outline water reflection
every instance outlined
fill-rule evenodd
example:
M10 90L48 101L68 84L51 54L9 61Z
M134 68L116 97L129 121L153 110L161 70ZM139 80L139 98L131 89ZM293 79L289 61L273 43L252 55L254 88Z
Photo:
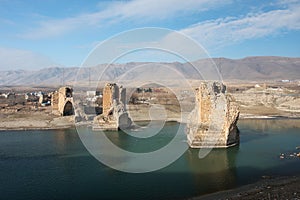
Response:
M185 141L183 142L186 137L183 126L178 123L173 124L168 122L168 125L164 127L155 135L149 138L142 138L134 137L122 131L107 131L103 132L99 131L97 132L89 130L80 130L79 133L80 137L85 145L93 156L103 163L115 169L128 172L128 170L132 170L134 173L151 171L165 167L176 160L185 152L188 147ZM138 131L133 133L138 134Z
M57 148L59 152L65 152L66 142L67 144L66 137L67 135L64 133L67 131L63 130L56 130L54 136L55 143L56 147Z
M164 147L169 144L176 135L176 140L181 141L186 140L186 136L184 132L184 125L180 126L180 124L176 122L167 122L166 125L158 130L155 129L158 127L143 127L138 129L126 130L126 132L122 131L105 131L105 136L114 144L119 147L123 149L131 152L142 153L152 152L160 149ZM153 131L155 128L153 136L144 138L139 136L143 134L147 135L151 135Z
M201 159L198 158L198 149L189 149L186 154L186 159L188 163L189 169L194 175L195 173L194 179L196 187L200 189L205 192L204 193L222 189L228 189L236 186L237 184L236 164L235 164L237 153L238 155L239 147L237 146L232 148L226 149L213 149L205 158Z
M299 119L275 119L277 120L271 119L243 119L238 121L238 126L240 129L249 130L254 130L260 133L268 132L277 133L282 133L280 132L285 131L288 129L300 128L300 126Z

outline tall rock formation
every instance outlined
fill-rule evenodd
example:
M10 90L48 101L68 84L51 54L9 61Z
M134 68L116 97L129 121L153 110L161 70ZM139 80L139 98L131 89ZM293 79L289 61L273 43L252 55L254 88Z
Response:
M224 148L235 145L239 143L239 132L236 124L239 116L239 111L238 106L235 102L233 97L226 93L226 86L219 82L202 82L200 87L196 89L196 97L195 108L189 117L189 121L187 125L187 138L189 146L193 148Z
M104 88L103 91L103 112L102 114L95 117L94 120L93 129L96 130L117 130L120 128L127 128L131 126L132 122L127 113L125 105L126 105L126 89L121 86L120 87L115 83L107 83Z

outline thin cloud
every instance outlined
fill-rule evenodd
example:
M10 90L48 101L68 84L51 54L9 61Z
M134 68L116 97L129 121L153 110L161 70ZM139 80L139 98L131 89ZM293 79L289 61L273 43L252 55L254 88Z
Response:
M62 35L67 33L84 27L99 26L106 24L122 22L124 20L140 21L144 22L146 20L160 20L182 15L192 12L200 12L232 2L232 0L184 0L186 1L178 0L135 0L131 1L124 1L114 2L107 6L102 10L92 13L87 13L68 18L56 20L47 20L38 22L38 26L31 29L19 36L24 38L33 39L45 38L49 37Z
M181 31L195 39L203 45L208 48L212 48L225 46L233 43L240 42L245 40L266 37L272 35L279 34L287 30L300 30L300 6L299 4L296 6L285 9L272 10L268 12L262 13L253 13L241 18L230 17L207 21L202 22L189 27L182 30Z
M11 20L6 19L2 18L0 18L0 25L15 25L15 23Z
M6 70L25 69L39 69L56 65L56 64L47 57L40 54L35 53L31 51L23 50L19 49L7 48L0 47L0 70L2 71Z
M297 4L299 4L299 0L279 0L274 4L277 5L275 4L279 5L283 5L287 7Z

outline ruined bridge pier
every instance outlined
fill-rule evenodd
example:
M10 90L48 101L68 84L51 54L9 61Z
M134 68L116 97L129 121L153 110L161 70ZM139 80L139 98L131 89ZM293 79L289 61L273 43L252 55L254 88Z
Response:
M190 147L195 148L224 148L228 147L233 146L239 143L239 131L237 127L237 123L239 115L239 108L237 104L232 96L226 93L226 86L219 82L202 82L200 87L195 90L196 97L195 108L190 115L187 126L187 140Z
M73 104L74 106L73 97L73 89L70 87L60 87L59 90L53 93L52 96L51 100L52 112L55 114L63 116L68 116L73 115L75 114Z
M104 88L103 91L103 112L102 114L95 117L94 120L93 126L93 130L116 130L124 128L128 128L131 126L132 122L131 118L129 117L127 112L126 111L126 89L121 86L119 86L115 83L107 83Z
M188 143L191 148L226 148L235 145L239 143L239 132L237 126L237 122L239 115L239 108L232 96L226 93L226 86L219 82L204 82L195 90L196 98L196 103L195 108L191 113L188 121L186 134ZM121 87L114 83L107 83L103 90L103 113L95 117L93 128L95 130L117 130L120 128L128 128L131 126L132 122L126 111L126 104L125 100L126 92L125 88Z

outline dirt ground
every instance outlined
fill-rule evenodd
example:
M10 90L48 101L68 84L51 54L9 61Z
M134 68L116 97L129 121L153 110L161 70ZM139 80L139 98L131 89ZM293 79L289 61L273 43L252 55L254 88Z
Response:
M75 125L74 120L74 116L60 117L62 116L53 115L51 110L51 106L43 108L40 108L36 110L24 110L15 108L9 111L5 110L0 110L0 130L17 130L40 129L54 129L67 128L71 127ZM157 113L151 105L128 105L128 111L133 121L142 121L161 118L164 120L170 121L187 122L189 112L177 112L177 110L171 106L167 106L165 110L161 110ZM270 108L262 106L257 106L253 107L240 107L240 119L253 118L283 117L290 118L300 118L300 114L291 112L285 112L278 110L274 108Z
M0 130L19 130L40 129L53 129L68 128L74 125L74 117L72 116L62 117L52 114L51 107L46 107L44 108L40 108L36 110L23 110L19 108L8 110L1 110L0 115Z

